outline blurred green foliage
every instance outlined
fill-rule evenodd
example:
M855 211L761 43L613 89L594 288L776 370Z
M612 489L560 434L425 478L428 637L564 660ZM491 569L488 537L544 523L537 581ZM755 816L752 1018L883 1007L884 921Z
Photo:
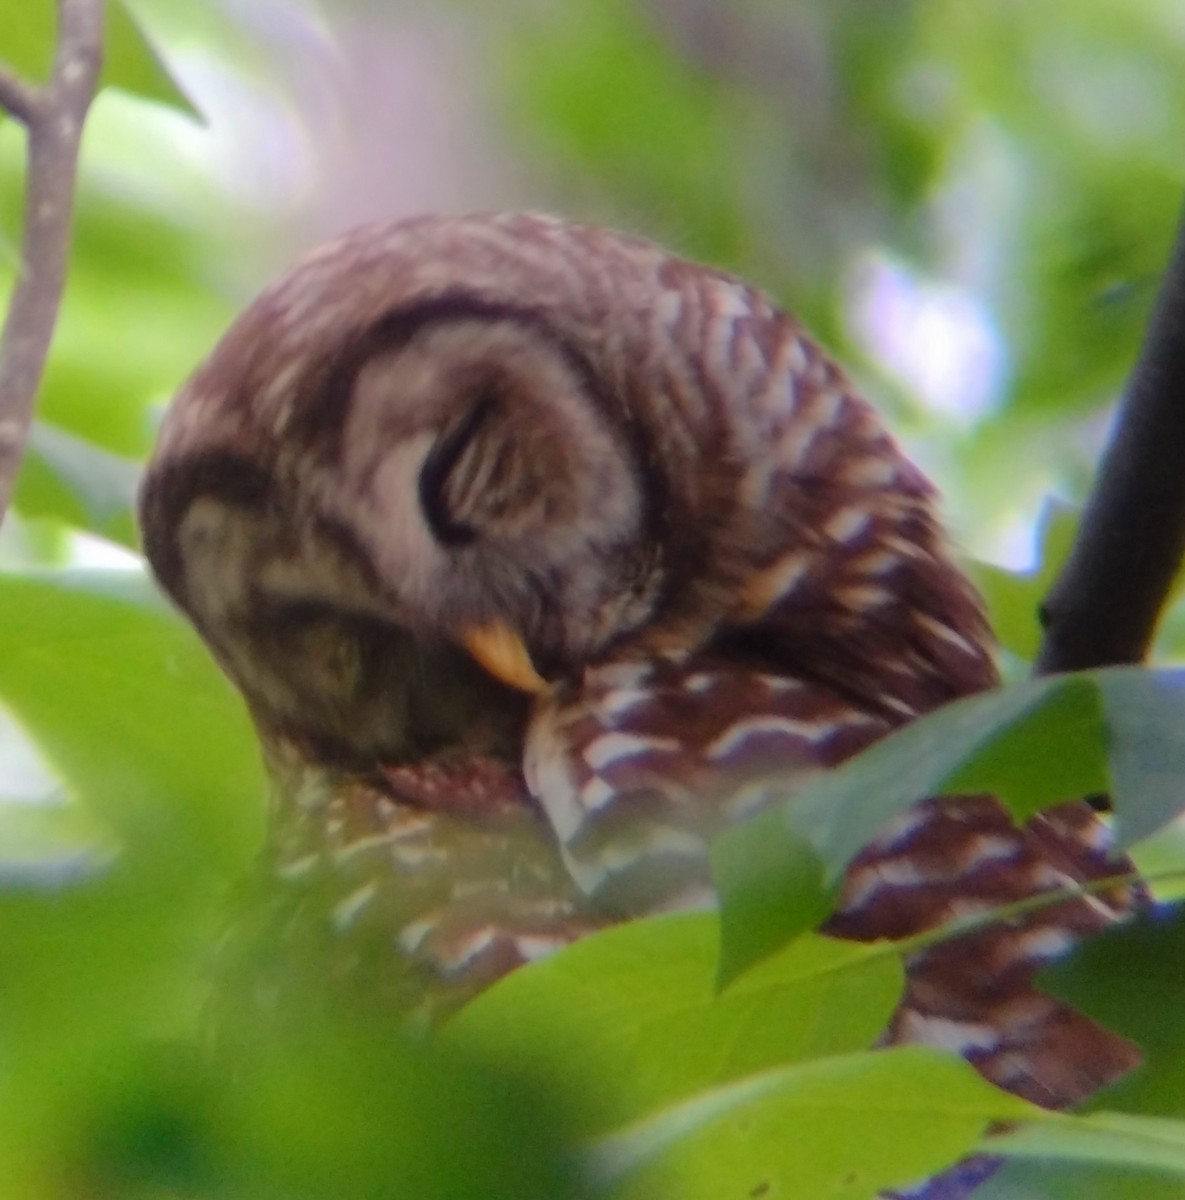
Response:
M259 210L185 151L204 97L174 81L174 59L208 82L212 62L240 105L278 90L286 34L270 32L267 5L111 4L105 87L88 130L70 282L31 447L0 549L0 700L39 750L56 785L48 802L0 811L0 1197L482 1197L729 1196L868 1196L947 1165L983 1143L1020 1161L991 1185L995 1198L1178 1195L1183 1186L1179 918L1159 918L1099 941L1051 977L1050 986L1147 1047L1147 1070L1100 1099L1091 1122L1038 1115L943 1054L872 1049L902 985L901 947L838 944L805 932L828 913L838 872L892 810L938 788L996 787L1024 813L1068 793L1112 785L1128 840L1152 834L1181 804L1180 676L1119 673L1007 690L910 728L720 845L724 967L715 917L675 917L618 928L502 981L428 1043L393 1028L364 964L355 1004L324 986L324 945L312 938L282 997L223 998L228 932L241 925L251 865L265 834L264 782L242 704L139 571L77 566L77 532L135 547L131 502L157 411L256 285L288 214ZM535 204L634 229L768 286L854 368L949 494L962 542L982 557L1038 530L1029 566L977 565L1013 676L1023 675L1036 647L1035 607L1066 552L1109 407L1134 356L1185 181L1185 27L1178 0L925 0L881 5L862 0L509 0L495 9L456 1L475 38L522 186ZM2 0L0 57L36 77L53 55L50 0ZM23 169L20 129L0 125L0 269L15 272ZM301 28L319 36L392 28L423 14L397 4L328 3ZM1140 860L1179 873L1181 839L1161 838ZM1174 610L1161 633L1164 658L1185 653L1185 615ZM916 364L949 355L949 404ZM1011 1145L989 1137L995 1122L1029 1118ZM966 352L968 321L990 356Z
M100 85L121 89L141 98L179 107L197 115L189 101L163 63L122 0L112 0L106 9L104 58ZM4 31L4 61L28 80L43 81L49 77L54 56L56 23L52 5L38 3L28 4L18 0L4 0L0 5L0 26Z

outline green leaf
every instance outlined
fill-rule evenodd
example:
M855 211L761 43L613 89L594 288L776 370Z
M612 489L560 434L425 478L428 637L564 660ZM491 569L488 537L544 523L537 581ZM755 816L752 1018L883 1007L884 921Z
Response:
M84 870L76 857L51 880L42 869L0 891L0 1024L5 1030L5 1071L0 1082L0 1122L14 1161L56 1156L53 1149L79 1099L114 1070L114 1048L140 1037L191 1034L205 996L204 960L220 931L219 901L228 882L256 855L262 828L262 781L254 739L235 697L191 632L168 613L140 578L125 572L54 572L41 577L0 575L0 694L85 814L99 824Z
M740 974L748 964L760 961L786 943L786 928L809 929L817 927L834 908L838 892L838 882L828 880L825 862L808 839L797 832L779 807L761 813L746 824L744 836L716 838L711 851L713 881L720 902L722 935L720 978L722 985Z
M123 0L112 0L108 4L102 84L120 89L136 96L164 104L199 119L201 114L161 58L143 31L134 13Z
M383 1022L359 1026L335 1020L306 1022L296 1035L269 1036L222 1065L230 1077L228 1101L215 1107L220 1119L211 1156L221 1160L222 1195L282 1200L297 1196L313 1200L386 1200L396 1197L466 1200L476 1196L510 1200L560 1200L584 1192L557 1140L563 1106L553 1100L545 1106L539 1093L451 1047L414 1048Z
M870 1047L883 1030L900 997L903 970L896 954L878 947L815 937L802 937L721 994L715 990L719 933L716 915L699 912L630 923L587 938L543 962L516 971L472 1002L449 1024L448 1038L482 1049L486 1056L552 1085L577 1086L582 1099L578 1132L587 1135L636 1119L662 1105L770 1067Z
M877 836L888 820L923 798L990 793L1002 799L1019 819L1028 819L1042 808L1089 794L1111 792L1120 847L1156 832L1185 808L1185 672L1123 667L1031 680L953 703L916 721L793 793L780 792L776 776L764 784L774 808L715 840L712 859L723 910L725 975L730 978L817 922L823 904L856 854Z
M1041 1161L1036 1159L1014 1158L974 1192L974 1200L1182 1200L1181 1182L1170 1174L1161 1171L1141 1170L1130 1167L1108 1167L1098 1163L1084 1163L1062 1160Z
M856 854L877 836L888 820L923 798L952 793L995 792L1027 815L1042 805L1082 793L1108 790L1096 690L1088 676L1036 679L956 702L911 724L787 797L779 794L776 776L766 786L777 807L716 839L712 856L723 907L724 963L729 977L814 924L824 889L833 889ZM1042 745L1072 746L1073 753L1041 754ZM744 863L755 863L753 876L745 877ZM819 862L822 866L823 888L819 888Z
M303 1019L257 1028L250 1043L236 1041L232 1048L192 1037L159 1038L134 1030L110 1037L89 1051L89 1070L77 1071L78 1056L67 1066L68 1080L22 1080L35 1102L50 1092L56 1108L39 1113L31 1155L29 1138L6 1146L0 1196L64 1196L75 1192L60 1186L62 1179L86 1179L88 1195L108 1197L250 1197L254 1200L389 1200L393 1197L430 1197L434 1200L565 1200L586 1194L558 1137L562 1101L547 1097L452 1049L414 1044L384 1022L365 1023L303 1014ZM284 996L285 1013L301 1010L300 995ZM23 1188L11 1186L15 1163L25 1166ZM15 1130L13 1120L5 1120L6 1137ZM30 1133L18 1114L15 1129ZM76 1007L87 1002L73 992Z
M148 604L125 598L133 584L124 572L60 572L41 577L0 576L0 694L77 797L110 826L124 845L180 867L198 857L233 876L251 860L262 836L262 777L256 743L240 703L191 630L154 601Z
M117 850L108 830L79 804L71 802L64 795L33 802L16 802L0 799L0 893L23 889L56 890L95 876L109 866Z
M131 549L139 543L133 515L140 468L133 460L124 458L44 422L35 422L31 431L28 450L21 466L14 502L21 513L30 518L49 517L110 538Z
M1037 555L1035 568L1021 572L1014 572L988 563L976 562L969 564L970 573L987 601L993 630L1001 646L1028 663L1035 659L1042 635L1038 615L1040 606L1046 597L1070 551L1080 518L1080 510L1049 496L1044 502L1036 520Z
M1049 1117L1006 1134L988 1139L982 1147L986 1152L1017 1157L1064 1160L1169 1171L1185 1178L1185 1121L1113 1112L1101 1112L1083 1117Z
M1058 745L1066 733L1079 744L1094 685L1083 677L1059 677L1029 681L955 702L916 721L811 784L787 806L787 817L815 846L826 862L829 878L838 879L850 861L890 819L921 798L944 794L991 791L1009 801L1014 788L1021 811L1033 811L1040 796L1049 802L1085 791L1106 791L1108 782L1100 755L1085 763L1070 754L1046 757L1037 765L1027 753L1041 736ZM1015 764L1008 752L1015 744L1024 761ZM1039 766L1041 775L1035 779L1029 769Z
M1138 668L1114 668L1094 673L1105 702L1109 746L1108 757L1113 786L1116 837L1119 847L1127 847L1158 830L1185 809L1185 670L1148 671Z
M1131 848L1129 852L1139 871L1149 882L1149 890L1156 901L1169 903L1185 900L1185 826L1180 822L1174 822L1153 836Z
M1062 1000L1140 1046L1146 1059L1140 1068L1105 1091L1095 1104L1185 1119L1185 907L1169 911L1156 909L1094 938L1080 946L1073 957L1044 969L1037 979L1042 990Z
M682 1200L716 1200L721 1196L842 1197L846 1200L868 1200L883 1189L908 1185L953 1164L974 1147L991 1123L1034 1115L1034 1107L989 1085L969 1065L946 1053L914 1047L824 1059L762 1074L708 1091L600 1142L594 1148L594 1160L618 1200L675 1195Z
M1095 677L1088 675L1061 676L1031 712L995 731L996 735L977 748L967 761L942 783L937 792L955 795L992 793L1004 800L1018 820L1025 821L1052 803L1107 791L1110 780L1105 746L1103 712Z
M118 88L140 97L168 105L194 116L200 114L164 65L122 0L111 0L106 9L104 56L100 84ZM56 47L55 5L49 0L0 0L0 57L11 67L34 82L49 79Z

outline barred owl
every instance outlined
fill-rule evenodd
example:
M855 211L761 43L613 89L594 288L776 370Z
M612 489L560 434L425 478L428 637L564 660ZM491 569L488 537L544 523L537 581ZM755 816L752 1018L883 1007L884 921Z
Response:
M533 215L421 218L361 229L312 254L249 305L168 412L140 499L146 551L157 576L245 697L282 788L274 825L278 873L290 882L328 862L342 882L332 917L345 934L379 910L400 953L417 966L426 996L464 997L504 973L613 920L712 901L704 848L715 832L746 815L760 778L807 779L934 707L997 682L982 603L945 544L933 489L827 355L759 290L630 237ZM1133 1064L1131 1047L1033 989L1034 967L1122 912L1128 896L1079 899L916 955L888 1039L954 1047L1000 1085L1049 1107L1074 1102ZM898 820L852 865L830 932L855 940L906 936L965 913L1112 873L1102 828L1084 805L1069 804L1018 829L993 798L927 800Z

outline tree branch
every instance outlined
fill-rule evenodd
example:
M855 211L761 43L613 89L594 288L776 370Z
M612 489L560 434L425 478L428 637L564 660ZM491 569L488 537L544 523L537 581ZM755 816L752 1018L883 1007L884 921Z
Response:
M0 106L14 118L27 126L34 121L40 98L38 89L27 83L0 63Z
M8 509L16 474L27 443L37 396L64 287L71 231L74 191L83 123L97 90L103 43L104 0L58 0L58 41L51 78L38 88L6 71L0 74L0 105L27 127L27 167L20 267L0 341L0 522Z
M1143 346L1117 414L1114 433L1105 453L1070 556L1041 608L1044 637L1036 663L1038 674L1142 661L1148 652L1159 616L1185 552L1185 218L1184 214Z

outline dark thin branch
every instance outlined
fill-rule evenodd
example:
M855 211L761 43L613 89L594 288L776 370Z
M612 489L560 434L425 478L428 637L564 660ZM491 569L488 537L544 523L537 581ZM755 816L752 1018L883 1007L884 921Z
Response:
M1045 632L1036 667L1039 674L1143 661L1148 651L1160 615L1185 552L1185 220L1183 216L1142 350L1133 371L1069 560L1043 603L1041 617Z
M26 446L36 401L64 287L72 223L73 200L81 136L85 118L97 90L103 40L105 0L58 0L58 41L51 78L38 88L6 72L0 75L0 105L27 127L27 166L23 233L19 274L0 341L0 521L8 508L17 471Z

